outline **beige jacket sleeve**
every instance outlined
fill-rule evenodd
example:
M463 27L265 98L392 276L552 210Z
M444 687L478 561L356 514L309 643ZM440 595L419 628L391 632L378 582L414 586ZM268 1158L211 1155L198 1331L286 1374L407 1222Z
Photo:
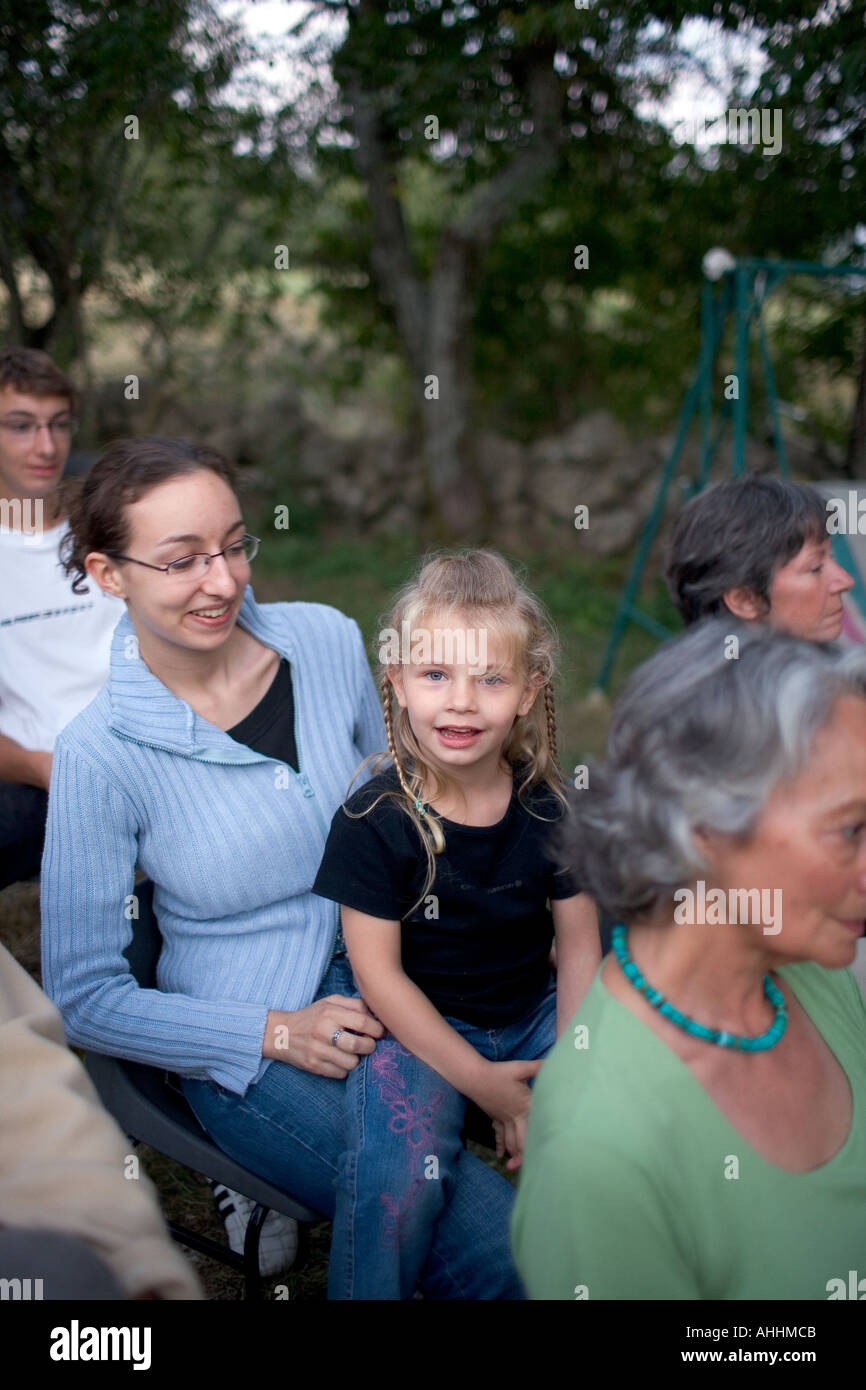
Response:
M134 1179L123 1176L131 1145L102 1105L79 1059L66 1046L61 1018L55 1006L5 948L0 948L0 1225L49 1229L78 1236L102 1257L132 1299L148 1291L164 1299L199 1299L204 1297L193 1269L173 1244L161 1216L155 1189L144 1173Z

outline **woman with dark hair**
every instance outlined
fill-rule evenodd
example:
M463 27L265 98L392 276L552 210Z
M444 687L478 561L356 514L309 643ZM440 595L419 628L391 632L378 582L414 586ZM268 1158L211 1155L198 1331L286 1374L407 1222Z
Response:
M150 438L117 443L93 466L71 517L66 566L79 588L87 577L128 605L114 635L109 681L95 700L63 731L55 752L43 873L43 969L46 988L62 1011L70 1043L177 1072L189 1104L222 1150L325 1215L334 1214L345 1076L385 1031L357 996L339 931L337 906L311 893L330 822L362 760L385 745L382 716L357 625L332 607L303 603L257 605L247 581L259 541L246 533L230 463L211 450L172 440ZM453 1191L418 1268L430 1298L521 1298L508 1247L511 1186L487 1165L463 1150ZM155 990L139 988L123 954L132 934L135 867L150 876L163 945ZM357 1260L378 1262L390 1284L393 1263L418 1256L408 1231L400 1245L356 1252ZM352 1297L352 1270L331 1274L331 1296Z
M590 769L589 786L575 797L568 861L589 893L616 922L614 942L568 1032L559 1041L536 1082L514 1223L516 1261L532 1299L822 1299L846 1296L849 1270L863 1269L866 1229L866 1004L849 969L866 910L866 654L859 648L844 653L756 626L736 625L740 656L731 660L730 624L709 620L666 645L634 675L613 715L606 763Z
M707 487L688 502L676 523L668 549L666 575L670 593L687 625L709 616L730 616L747 621L764 621L794 635L816 641L829 642L840 636L843 621L842 594L852 588L855 580L832 558L825 507L818 493L810 486L772 477L746 475Z

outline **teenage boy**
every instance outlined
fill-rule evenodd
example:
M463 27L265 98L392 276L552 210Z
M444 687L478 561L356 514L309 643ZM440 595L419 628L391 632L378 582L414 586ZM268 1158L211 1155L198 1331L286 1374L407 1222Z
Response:
M93 699L107 677L111 636L124 604L97 591L78 597L60 566L58 548L68 529L61 486L75 423L76 394L71 383L44 352L16 347L0 349L0 888L39 873L53 745L60 730Z

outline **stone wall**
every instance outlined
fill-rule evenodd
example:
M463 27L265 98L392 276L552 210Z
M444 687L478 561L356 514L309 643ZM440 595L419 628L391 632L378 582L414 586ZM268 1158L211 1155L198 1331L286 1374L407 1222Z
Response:
M589 523L580 536L582 551L602 558L631 548L652 508L673 436L634 440L610 413L599 409L584 416L561 433L526 444L482 431L474 441L476 465L488 503L487 532L502 547L574 543L576 507L587 507ZM325 509L336 524L354 522L373 535L417 530L425 509L425 483L409 439L390 436L349 442L335 441L319 431L310 431L300 443L294 484L298 501ZM789 440L789 462L794 476L820 479L838 466L808 442ZM684 449L667 497L666 520L678 514L686 488L698 477L698 443L691 439ZM746 465L755 471L779 471L773 448L750 442ZM717 460L712 476L722 478L730 467L730 444Z
M386 420L360 420L353 438L344 438L309 417L292 387L284 387L261 405L243 404L229 414L223 401L210 407L167 404L155 425L117 403L116 393L99 403L99 433L105 438L147 430L211 444L242 464L250 486L264 498L319 513L334 529L349 528L373 536L422 532L428 511L426 486L413 437L396 433ZM576 507L587 507L589 524L579 532L582 552L603 557L627 551L635 542L653 503L673 436L633 438L610 412L600 409L585 414L565 430L527 444L483 431L474 440L475 465L486 497L485 539L504 548L574 544ZM827 478L841 469L841 462L824 449L786 429L790 466L794 477ZM666 521L678 514L687 485L698 476L698 448L694 430L684 450L667 498ZM779 471L770 443L750 442L747 466L757 471ZM725 477L730 469L730 442L724 442L712 476Z

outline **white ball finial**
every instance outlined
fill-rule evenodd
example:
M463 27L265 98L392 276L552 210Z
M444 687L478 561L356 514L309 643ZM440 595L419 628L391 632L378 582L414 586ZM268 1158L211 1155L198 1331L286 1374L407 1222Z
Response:
M717 281L726 273L732 271L736 264L735 258L725 249L721 247L714 247L707 251L702 260L702 269L705 276L712 281Z

